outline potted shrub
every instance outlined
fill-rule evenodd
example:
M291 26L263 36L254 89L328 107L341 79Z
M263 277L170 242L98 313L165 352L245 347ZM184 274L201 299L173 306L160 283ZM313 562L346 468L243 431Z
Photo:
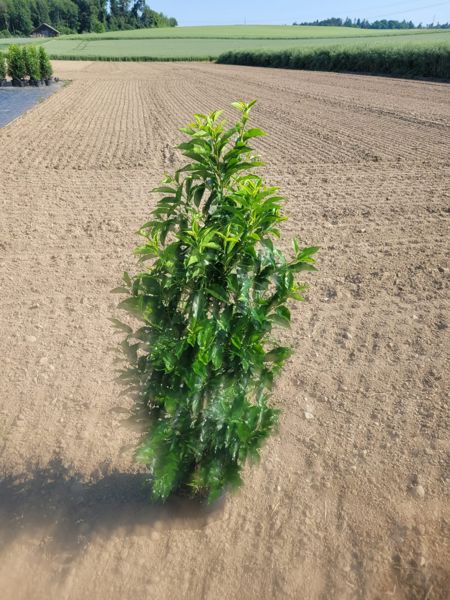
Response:
M7 67L6 62L5 56L0 52L0 86L2 86L6 84Z
M39 86L41 78L40 63L38 52L35 46L24 46L22 49L25 65L26 70L26 74L29 78L29 84L35 86Z
M17 86L24 86L25 84L26 67L22 50L17 44L13 44L9 46L7 54L8 74L12 80L12 85Z
M124 274L124 286L113 291L129 296L118 305L143 323L136 330L114 318L114 325L127 334L121 345L128 361L120 377L137 393L138 405L150 418L150 425L137 452L137 459L149 467L152 475L152 498L162 500L181 490L214 501L226 488L240 485L242 465L250 458L257 458L262 444L276 426L279 412L270 402L271 389L276 376L292 351L272 337L274 326L290 326L289 300L303 300L304 285L296 283L295 274L301 271L312 271L317 246L302 248L294 240L292 256L287 258L273 243L280 236L279 223L285 220L281 208L283 200L276 187L266 186L254 169L262 164L249 145L252 139L265 134L260 129L246 127L253 102L233 104L240 112L240 118L233 127L227 129L219 111L206 115L196 115L193 123L182 130L190 139L177 147L191 162L163 180L163 185L154 191L162 195L151 218L139 231L145 242L135 250L146 267L134 277Z
M39 46L39 61L41 78L45 83L48 86L51 82L52 73L53 73L52 67L47 53L43 46Z

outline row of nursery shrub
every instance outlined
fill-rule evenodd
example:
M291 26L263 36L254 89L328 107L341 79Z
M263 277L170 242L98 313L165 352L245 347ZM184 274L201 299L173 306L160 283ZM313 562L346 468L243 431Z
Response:
M232 51L224 53L217 58L218 63L281 68L343 72L354 72L415 77L429 77L443 79L450 79L450 45L437 45L433 47L414 46L396 47L354 47L350 48L334 47L323 49L294 49L278 51Z
M53 54L52 52L52 60L73 61L93 61L116 62L211 62L215 60L214 56L207 57L203 56L197 56L187 57L182 55L173 57L143 56L114 56L92 55L75 55Z
M27 82L35 85L42 81L49 82L52 76L52 67L47 53L43 47L38 48L34 45L24 46L19 46L14 44L8 47L6 54L0 54L0 82L5 81L8 75L11 79L14 85L22 85Z

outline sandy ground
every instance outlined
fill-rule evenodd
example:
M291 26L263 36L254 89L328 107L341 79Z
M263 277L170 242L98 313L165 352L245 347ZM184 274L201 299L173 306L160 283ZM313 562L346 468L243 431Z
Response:
M239 68L201 64L56 63L56 74L72 83L0 132L1 189L0 194L0 589L1 600L236 599L445 599L450 588L449 427L449 349L450 85L344 75ZM115 340L108 318L115 313L116 298L109 293L126 269L133 270L134 231L146 218L155 199L148 192L179 160L172 147L182 137L177 131L193 113L227 106L237 98L259 100L253 120L270 134L258 145L267 162L267 177L289 197L283 244L287 247L293 235L321 246L319 275L312 277L308 302L295 310L295 322L287 336L297 351L279 381L273 402L284 409L279 432L266 446L261 463L246 472L246 487L211 511L178 503L156 508L148 505L131 455L138 436L127 420L131 404L114 381L113 353Z

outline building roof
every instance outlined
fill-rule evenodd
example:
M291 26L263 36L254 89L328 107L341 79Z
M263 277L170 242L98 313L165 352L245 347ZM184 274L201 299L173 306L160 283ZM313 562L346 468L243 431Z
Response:
M41 23L39 26L32 30L34 31L30 32L32 33L39 31L42 27L45 27L53 31L58 34L60 33L57 29L46 23Z

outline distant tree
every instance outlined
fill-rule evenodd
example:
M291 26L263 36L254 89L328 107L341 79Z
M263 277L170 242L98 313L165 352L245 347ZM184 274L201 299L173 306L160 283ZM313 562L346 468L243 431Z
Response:
M353 27L367 29L414 29L416 27L412 21L402 20L404 21L382 19L371 22L366 19L362 19L358 18L353 20L348 17L344 20L334 17L327 19L300 23L300 25L307 26L330 26L337 27L341 26L346 27ZM445 28L445 25L438 25L435 27ZM427 28L433 28L436 26L428 25ZM423 28L421 23L417 28ZM298 25L295 21L292 25Z
M33 24L31 18L30 4L25 0L15 0L10 5L9 12L10 10L9 23L9 30L14 34L18 34L29 35L33 28Z
M118 3L119 15L123 17L126 17L129 11L130 0L118 0Z
M107 29L106 28L107 18L108 14L107 5L107 0L92 0L92 8L91 12L93 16L92 27L94 26L94 23L98 22L103 25L103 30Z
M35 0L30 6L31 14L31 18L33 27L36 27L43 23L49 23L50 19L49 12L49 8L47 0Z
M132 6L131 9L131 15L137 20L142 13L145 7L145 0L136 0Z
M49 6L50 24L62 32L64 26L71 32L77 32L79 25L79 9L77 5L70 0L52 0Z
M0 36L7 37L14 35L29 35L33 28L45 22L53 26L62 33L80 32L101 32L106 30L129 29L145 27L172 27L177 25L176 19L157 12L146 6L145 0L0 0Z
M113 17L117 17L119 15L119 11L118 0L110 0L109 4L110 6L110 13Z
M91 31L92 24L92 20L94 15L93 7L89 0L78 0L77 2L79 13L78 20L79 22L78 29L80 33L87 32Z
M104 33L106 30L104 23L100 22L97 17L93 16L91 19L90 31L97 33Z
M141 19L141 21L142 27L146 28L150 28L155 26L154 13L153 9L152 11L148 6L145 6L142 12Z
M1 31L5 31L5 30L9 32L10 28L10 17L9 8L8 4L6 0L0 0L0 29Z

